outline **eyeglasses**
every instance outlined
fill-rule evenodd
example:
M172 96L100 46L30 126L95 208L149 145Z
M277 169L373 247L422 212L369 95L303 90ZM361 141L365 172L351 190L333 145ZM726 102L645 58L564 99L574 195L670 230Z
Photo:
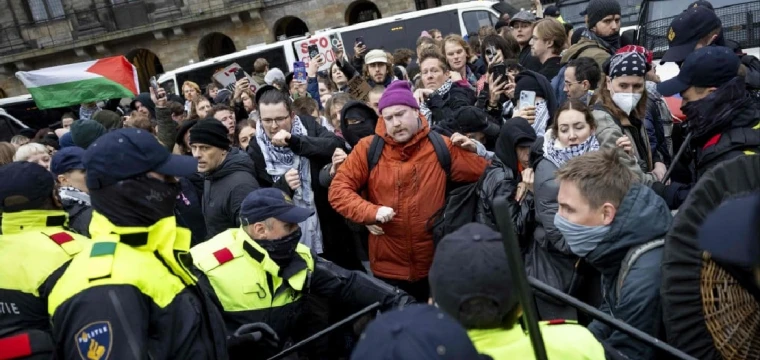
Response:
M573 82L565 81L564 80L564 85L567 87L569 87L573 85L574 84L579 84L582 82L580 81Z
M263 118L260 120L263 125L269 126L274 125L272 124L276 122L279 125L291 117L288 115L285 116L271 119Z

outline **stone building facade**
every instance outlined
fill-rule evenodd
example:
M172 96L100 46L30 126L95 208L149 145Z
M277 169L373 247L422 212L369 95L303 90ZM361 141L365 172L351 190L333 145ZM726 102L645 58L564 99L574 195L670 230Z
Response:
M124 55L137 67L142 84L150 76L194 62L244 49L250 45L272 42L282 36L294 36L324 28L340 26L414 10L421 5L411 0L149 0L0 0L4 8L0 13L0 95L13 96L28 93L14 75L15 71L24 71L118 55Z

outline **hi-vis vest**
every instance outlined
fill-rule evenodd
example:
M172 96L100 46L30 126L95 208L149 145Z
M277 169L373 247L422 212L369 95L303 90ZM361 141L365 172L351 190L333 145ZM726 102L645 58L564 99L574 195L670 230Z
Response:
M42 331L46 334L50 332L50 322L46 306L46 294L41 294L40 289L54 272L82 250L89 240L82 236L63 230L68 217L64 211L38 210L28 210L19 212L3 214L2 223L3 235L0 235L0 358L12 358L28 356L43 350L43 344L52 348L52 341L31 335L35 331ZM15 348L11 343L13 334L18 334ZM23 346L17 343L23 340Z
M69 266L59 280L50 295L48 305L48 311L51 316L61 304L83 291L96 286L105 285L132 285L151 298L161 309L170 304L177 295L189 285L194 285L196 280L191 274L174 256L176 250L180 254L189 250L191 234L189 230L177 227L175 217L167 217L148 227L118 227L97 212L93 212L90 231L93 241L83 248L82 252L73 258Z
M230 229L192 248L191 252L195 266L205 273L225 313L266 309L288 305L299 300L308 283L309 274L314 271L314 262L310 248L300 243L295 250L303 262L295 260L281 272L280 268L268 255L266 251L257 244L241 229Z

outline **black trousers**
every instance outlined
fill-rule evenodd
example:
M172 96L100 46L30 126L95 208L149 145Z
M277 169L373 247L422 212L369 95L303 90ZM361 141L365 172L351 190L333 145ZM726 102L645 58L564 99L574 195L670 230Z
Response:
M403 290L413 297L419 302L423 303L427 303L430 296L430 291L428 279L427 277L413 282L403 280L382 278L383 277L376 277L390 285L397 287Z

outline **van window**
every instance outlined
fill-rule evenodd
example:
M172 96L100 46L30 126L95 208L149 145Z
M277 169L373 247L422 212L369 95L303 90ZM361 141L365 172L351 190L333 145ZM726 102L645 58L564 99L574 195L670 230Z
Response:
M489 25L494 26L497 20L498 20L496 16L490 12L482 10L477 10L475 11L466 11L462 13L462 17L465 27L467 34L477 34L480 27Z
M416 46L416 42L422 32L434 28L439 29L444 36L452 33L461 35L461 30L459 24L458 15L456 10L448 11L426 15L406 20L402 20L358 29L339 32L349 56L353 56L353 45L357 37L364 37L365 43L369 49L382 49L392 52L397 49L404 48L415 50Z
M79 106L77 105L64 108L57 108L41 110L37 108L36 104L32 99L25 101L21 101L0 106L10 115L14 117L26 125L34 129L42 129L60 121L64 113L71 112L77 115Z
M192 81L196 83L203 89L212 81L212 77L214 73L233 63L240 65L244 70L250 74L253 72L253 65L256 59L261 58L265 58L270 65L270 69L276 67L280 69L285 73L289 72L283 46L278 47L247 55L219 62L185 72L176 74L177 86L180 87L186 81ZM163 83L168 85L168 82Z

